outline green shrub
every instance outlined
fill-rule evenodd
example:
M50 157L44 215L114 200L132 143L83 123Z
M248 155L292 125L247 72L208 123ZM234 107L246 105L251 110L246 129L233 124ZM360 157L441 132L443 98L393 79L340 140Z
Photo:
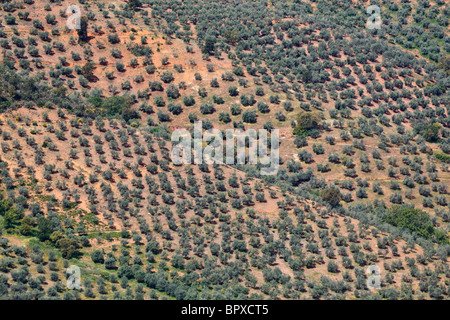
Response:
M437 142L439 139L439 134L441 126L439 123L433 123L427 127L423 133L423 138L428 142Z
M323 189L320 193L320 195L324 201L328 202L332 207L336 207L340 202L342 198L342 196L339 190L332 188L326 188L328 189Z
M418 209L411 208L404 206L396 205L391 208L388 212L386 216L383 217L383 221L387 223L402 229L408 230L426 239L432 239L436 240L440 242L448 242L448 240L444 234L438 230L435 229L428 213Z
M442 153L435 153L436 160L437 159L441 161L446 163L450 163L450 156L446 154Z
M320 127L321 120L319 115L311 112L303 112L298 116L297 120L297 124L295 128L294 129L294 134L297 135L308 135L311 130L315 129L319 129Z

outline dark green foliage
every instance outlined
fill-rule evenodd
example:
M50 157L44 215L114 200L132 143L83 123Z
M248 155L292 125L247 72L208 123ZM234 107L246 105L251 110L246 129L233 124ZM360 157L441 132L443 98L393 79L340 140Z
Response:
M450 163L450 156L446 154L442 153L435 153L436 160L437 159L441 161L446 163Z
M135 10L141 7L142 5L141 1L139 0L129 0L127 4L127 5L131 10Z
M302 135L310 133L312 129L319 129L320 127L321 120L319 116L318 115L311 112L303 112L298 116L296 124L296 126L294 129L294 134L297 135Z
M256 123L257 121L257 116L255 111L251 110L247 110L242 114L242 118L245 123Z
M215 50L215 45L216 41L215 38L211 37L206 38L206 39L202 48L202 53L204 54L208 54L208 55Z
M336 207L340 202L342 198L342 196L339 190L337 189L332 188L329 188L321 190L320 195L324 201L328 202L332 207Z
M37 229L38 229L37 234L38 239L43 242L44 241L49 240L54 228L54 222L49 219L45 218L41 218L38 220Z
M86 16L82 16L80 22L80 29L77 30L78 36L79 37L78 42L80 43L87 42L88 40L88 36L87 32L88 26L88 19Z
M69 259L74 256L78 254L79 245L77 241L75 239L67 238L63 238L59 240L58 239L57 245L60 249L63 258Z
M410 208L405 206L393 206L382 220L386 222L402 229L406 229L416 234L421 237L428 239L437 238L441 242L446 242L449 240L447 238L435 229L431 221L430 215L421 210L417 209Z
M20 75L4 65L0 65L0 112L8 108L23 104L24 102L31 101L38 106L57 105L73 111L78 115L85 115L85 104L83 104L81 98L70 97L66 95L66 89L63 87L56 89L51 88L38 76L28 77Z
M439 134L441 126L437 123L432 123L434 124L429 125L422 134L424 139L429 142L437 142L439 138Z
M126 120L139 118L139 115L133 110L131 110L132 101L129 96L115 96L106 98L102 98L98 96L89 98L89 102L93 104L93 106L105 115L114 116L123 115Z
M91 254L91 258L94 263L104 263L104 253L100 250L94 250Z
M18 209L14 207L12 207L8 209L4 215L4 225L6 229L8 229L16 227L24 216L24 215L23 211Z
M450 54L446 54L448 55L444 55L440 58L438 66L448 75L450 75Z
M82 74L85 78L89 80L93 78L95 69L96 69L95 64L91 61L89 62L87 62L82 68Z

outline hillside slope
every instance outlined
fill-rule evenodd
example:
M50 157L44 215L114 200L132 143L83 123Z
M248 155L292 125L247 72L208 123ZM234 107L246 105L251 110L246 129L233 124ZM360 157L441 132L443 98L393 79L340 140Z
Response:
M0 296L11 299L443 299L448 299L450 198L449 55L448 17L450 6L443 1L380 1L382 28L366 29L368 3L357 1L214 1L210 0L80 1L82 29L68 30L70 1L24 0L1 3L0 42L3 63L0 67L0 166ZM276 176L261 176L253 165L174 165L170 156L172 132L178 128L190 129L195 121L202 121L203 129L280 129L280 170ZM80 291L66 288L66 271L71 265L80 267L82 282ZM370 266L380 267L381 289L368 288Z

